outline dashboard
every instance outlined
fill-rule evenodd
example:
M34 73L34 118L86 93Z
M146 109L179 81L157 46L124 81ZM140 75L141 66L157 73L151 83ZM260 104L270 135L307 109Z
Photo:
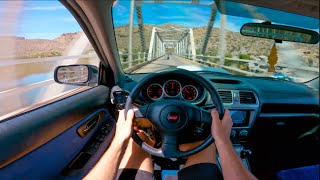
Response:
M290 137L296 137L301 134L319 124L319 114L318 110L319 104L319 91L309 88L304 84L291 82L269 78L257 77L251 77L205 72L198 72L198 74L206 78L218 92L224 104L230 111L233 122L233 127L231 133L231 139L236 143L245 143L251 139L259 138L262 139L268 134L275 136L284 132L280 127L284 126L292 130ZM140 95L137 99L139 104L150 103L164 99L177 99L190 102L201 108L209 110L214 108L209 95L205 89L199 84L182 76L173 76L167 77L155 78L146 83L141 90ZM129 91L142 79L149 74L133 74L129 76L131 80L121 84L121 87ZM197 124L194 130L194 136L197 136L197 132L205 132L211 127L202 126L201 124ZM304 124L292 125L298 119L303 119ZM280 140L278 136L272 140ZM203 127L203 131L197 131ZM277 127L282 130L276 131ZM270 134L273 130L274 134Z
M141 88L139 99L139 103L150 103L163 100L164 99L175 99L189 102L203 109L210 110L214 108L213 104L207 91L202 85L195 81L186 78L182 75L176 75L173 77L160 76L152 79ZM235 141L239 142L246 141L247 137L257 115L259 108L259 100L256 94L253 90L242 90L220 89L217 90L224 104L224 106L230 110L230 114L233 120L233 128L231 134L231 138ZM194 136L202 137L199 134L206 132L210 133L210 125L197 124L193 124L194 129L190 128L188 131L194 132ZM182 135L189 138L190 140L189 132Z

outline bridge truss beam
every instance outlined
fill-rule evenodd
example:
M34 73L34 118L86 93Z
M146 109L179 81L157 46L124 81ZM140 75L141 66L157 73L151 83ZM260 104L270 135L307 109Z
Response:
M154 27L152 31L151 38L149 46L148 55L145 60L150 60L154 58L165 54L166 47L174 48L174 52L181 55L185 55L194 59L196 55L195 45L193 33L193 29L180 28L172 27L167 29L159 28ZM144 32L144 28L142 14L142 10L141 6L144 4L163 4L161 3L170 4L196 4L204 6L208 6L212 7L212 9L205 37L204 38L202 46L200 53L205 54L215 19L217 11L216 6L214 2L206 3L202 3L198 0L188 0L190 1L182 0L174 0L170 1L156 0L143 1L145 0L132 0L131 3L130 14L129 31L128 60L132 59L132 47L133 25L133 19L134 7L135 7L138 19L139 32L140 36L141 46L143 52L146 52L145 36Z

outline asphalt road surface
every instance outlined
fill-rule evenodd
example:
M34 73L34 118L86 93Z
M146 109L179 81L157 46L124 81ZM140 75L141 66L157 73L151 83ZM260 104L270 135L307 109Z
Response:
M134 73L148 73L155 72L162 69L173 67L182 66L186 66L190 65L191 66L201 66L202 64L185 59L184 58L172 55L171 54L169 60L167 60L167 56L162 57L152 62L133 72Z

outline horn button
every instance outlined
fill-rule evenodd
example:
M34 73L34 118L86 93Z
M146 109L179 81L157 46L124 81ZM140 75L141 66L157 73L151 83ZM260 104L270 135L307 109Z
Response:
M187 117L186 112L185 112L180 108L176 106L167 106L161 111L160 118L161 124L165 127L170 129L174 129L178 130L183 127L186 123L187 121Z

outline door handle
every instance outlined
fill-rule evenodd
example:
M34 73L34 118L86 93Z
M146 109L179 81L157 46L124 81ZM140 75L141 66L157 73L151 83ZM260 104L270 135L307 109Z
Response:
M95 114L88 118L87 119L77 130L77 132L80 137L84 137L97 126L99 125L99 123L103 120L105 116L105 112L98 112L100 113L95 113Z
M84 130L83 129L84 134L86 134L96 126L98 122L99 118L94 118L93 120L88 123Z

